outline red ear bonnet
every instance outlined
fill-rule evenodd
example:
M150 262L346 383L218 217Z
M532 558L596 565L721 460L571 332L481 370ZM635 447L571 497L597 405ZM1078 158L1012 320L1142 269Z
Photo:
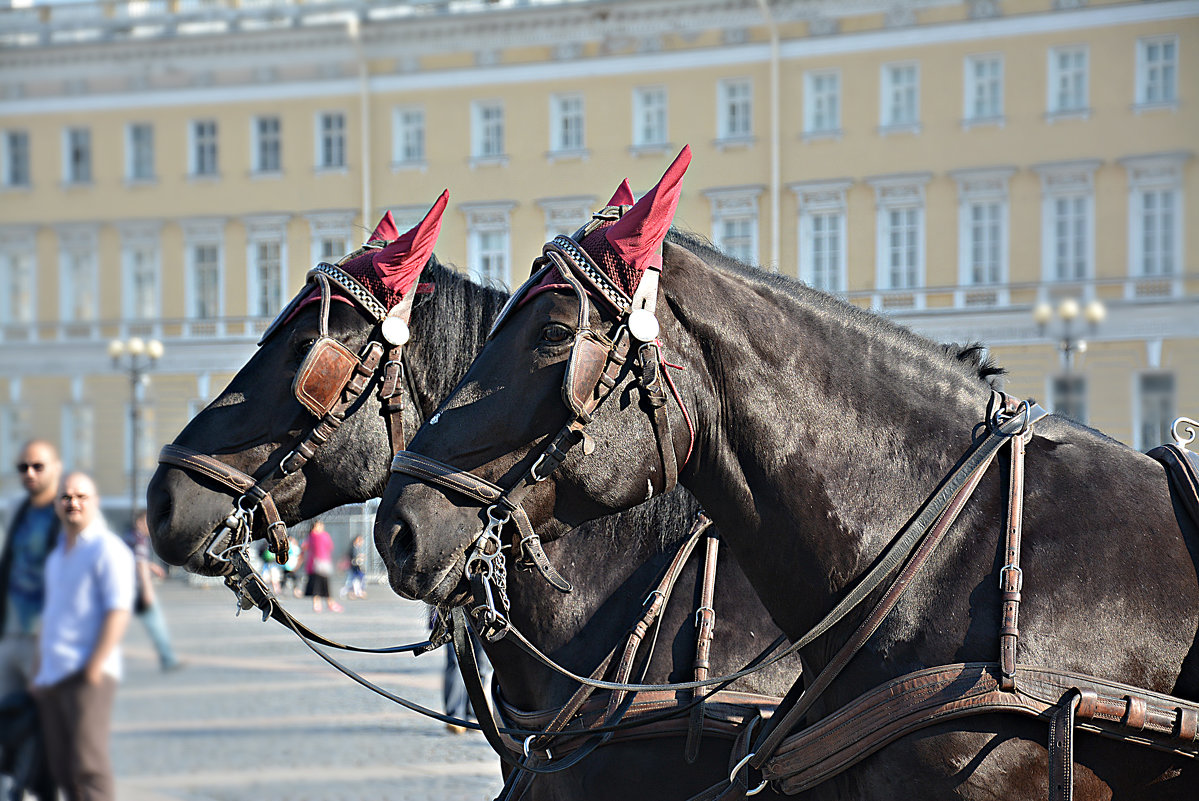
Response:
M394 221L392 213L388 210L375 228L368 240L369 241L380 241L389 242L399 237L399 233Z
M607 206L612 206L633 205L636 200L626 177L622 182L615 192L611 199L608 201Z
M422 221L412 229L374 254L373 267L379 279L391 294L395 296L393 302L385 302L389 307L403 297L407 297L433 252L440 229L442 215L448 203L449 193L445 190ZM392 219L389 211L375 233ZM390 225L394 232L394 222Z

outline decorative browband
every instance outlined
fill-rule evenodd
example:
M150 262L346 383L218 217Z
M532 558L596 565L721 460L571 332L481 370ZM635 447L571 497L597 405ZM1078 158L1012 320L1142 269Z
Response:
M387 316L388 310L375 297L370 291L348 273L336 266L328 263L320 263L309 271L310 278L314 273L321 273L336 283L345 291L379 322Z
M598 268L587 254L580 248L575 240L563 235L557 235L546 247L556 249L568 258L570 266L579 273L606 298L621 315L630 311L632 301L603 271Z

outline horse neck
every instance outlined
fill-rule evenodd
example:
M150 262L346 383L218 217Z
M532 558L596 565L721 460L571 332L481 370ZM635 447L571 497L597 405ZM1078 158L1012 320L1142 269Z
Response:
M699 438L684 482L717 521L778 624L791 636L797 636L829 609L833 600L864 571L969 446L973 426L981 420L989 389L936 345L823 294L783 283L785 279L748 277L731 268L711 267L690 253L665 268L662 289L682 331L665 335L670 357L683 360ZM676 334L686 344L680 353L668 345Z

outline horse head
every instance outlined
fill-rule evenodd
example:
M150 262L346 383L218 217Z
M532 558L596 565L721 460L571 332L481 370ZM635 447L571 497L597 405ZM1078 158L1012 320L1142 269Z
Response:
M695 438L682 395L676 390L659 342L655 305L665 237L674 214L691 151L685 148L656 186L636 203L625 182L602 211L571 237L559 236L546 245L529 281L514 294L493 328L489 341L457 388L413 439L410 451L398 455L376 521L376 545L388 565L393 589L405 596L440 603L464 587L471 557L505 546L497 534L510 518L517 561L537 562L538 538L554 539L584 521L624 510L673 489Z
M363 501L379 495L387 470L387 456L404 443L388 441L419 424L417 404L402 369L401 349L409 337L408 326L421 272L436 260L431 256L448 196L445 192L422 221L401 237L388 211L364 246L331 265L323 263L310 271L306 285L265 332L254 355L218 397L186 426L164 451L147 492L149 526L156 552L166 561L200 573L221 574L228 566L220 557L221 550L265 536L275 549L286 542L281 528L345 503Z

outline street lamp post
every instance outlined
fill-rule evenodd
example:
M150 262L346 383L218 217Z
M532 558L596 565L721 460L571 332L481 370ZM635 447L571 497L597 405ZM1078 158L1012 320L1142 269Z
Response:
M108 353L112 360L114 368L125 371L129 377L131 394L129 418L130 424L130 524L136 519L139 508L138 472L141 390L148 381L147 373L163 355L164 347L156 338L146 341L139 337L132 337L127 340L113 339L108 346Z
M1041 335L1045 335L1051 322L1056 318L1061 321L1061 332L1058 338L1058 348L1062 355L1064 385L1067 393L1061 405L1054 398L1055 406L1061 406L1060 411L1075 419L1079 418L1073 375L1076 354L1084 354L1088 348L1087 341L1078 335L1073 325L1081 315L1093 332L1106 317L1107 309L1099 299L1092 300L1083 307L1078 300L1068 297L1059 303L1056 309L1046 302L1039 303L1033 310L1033 317L1039 328Z

